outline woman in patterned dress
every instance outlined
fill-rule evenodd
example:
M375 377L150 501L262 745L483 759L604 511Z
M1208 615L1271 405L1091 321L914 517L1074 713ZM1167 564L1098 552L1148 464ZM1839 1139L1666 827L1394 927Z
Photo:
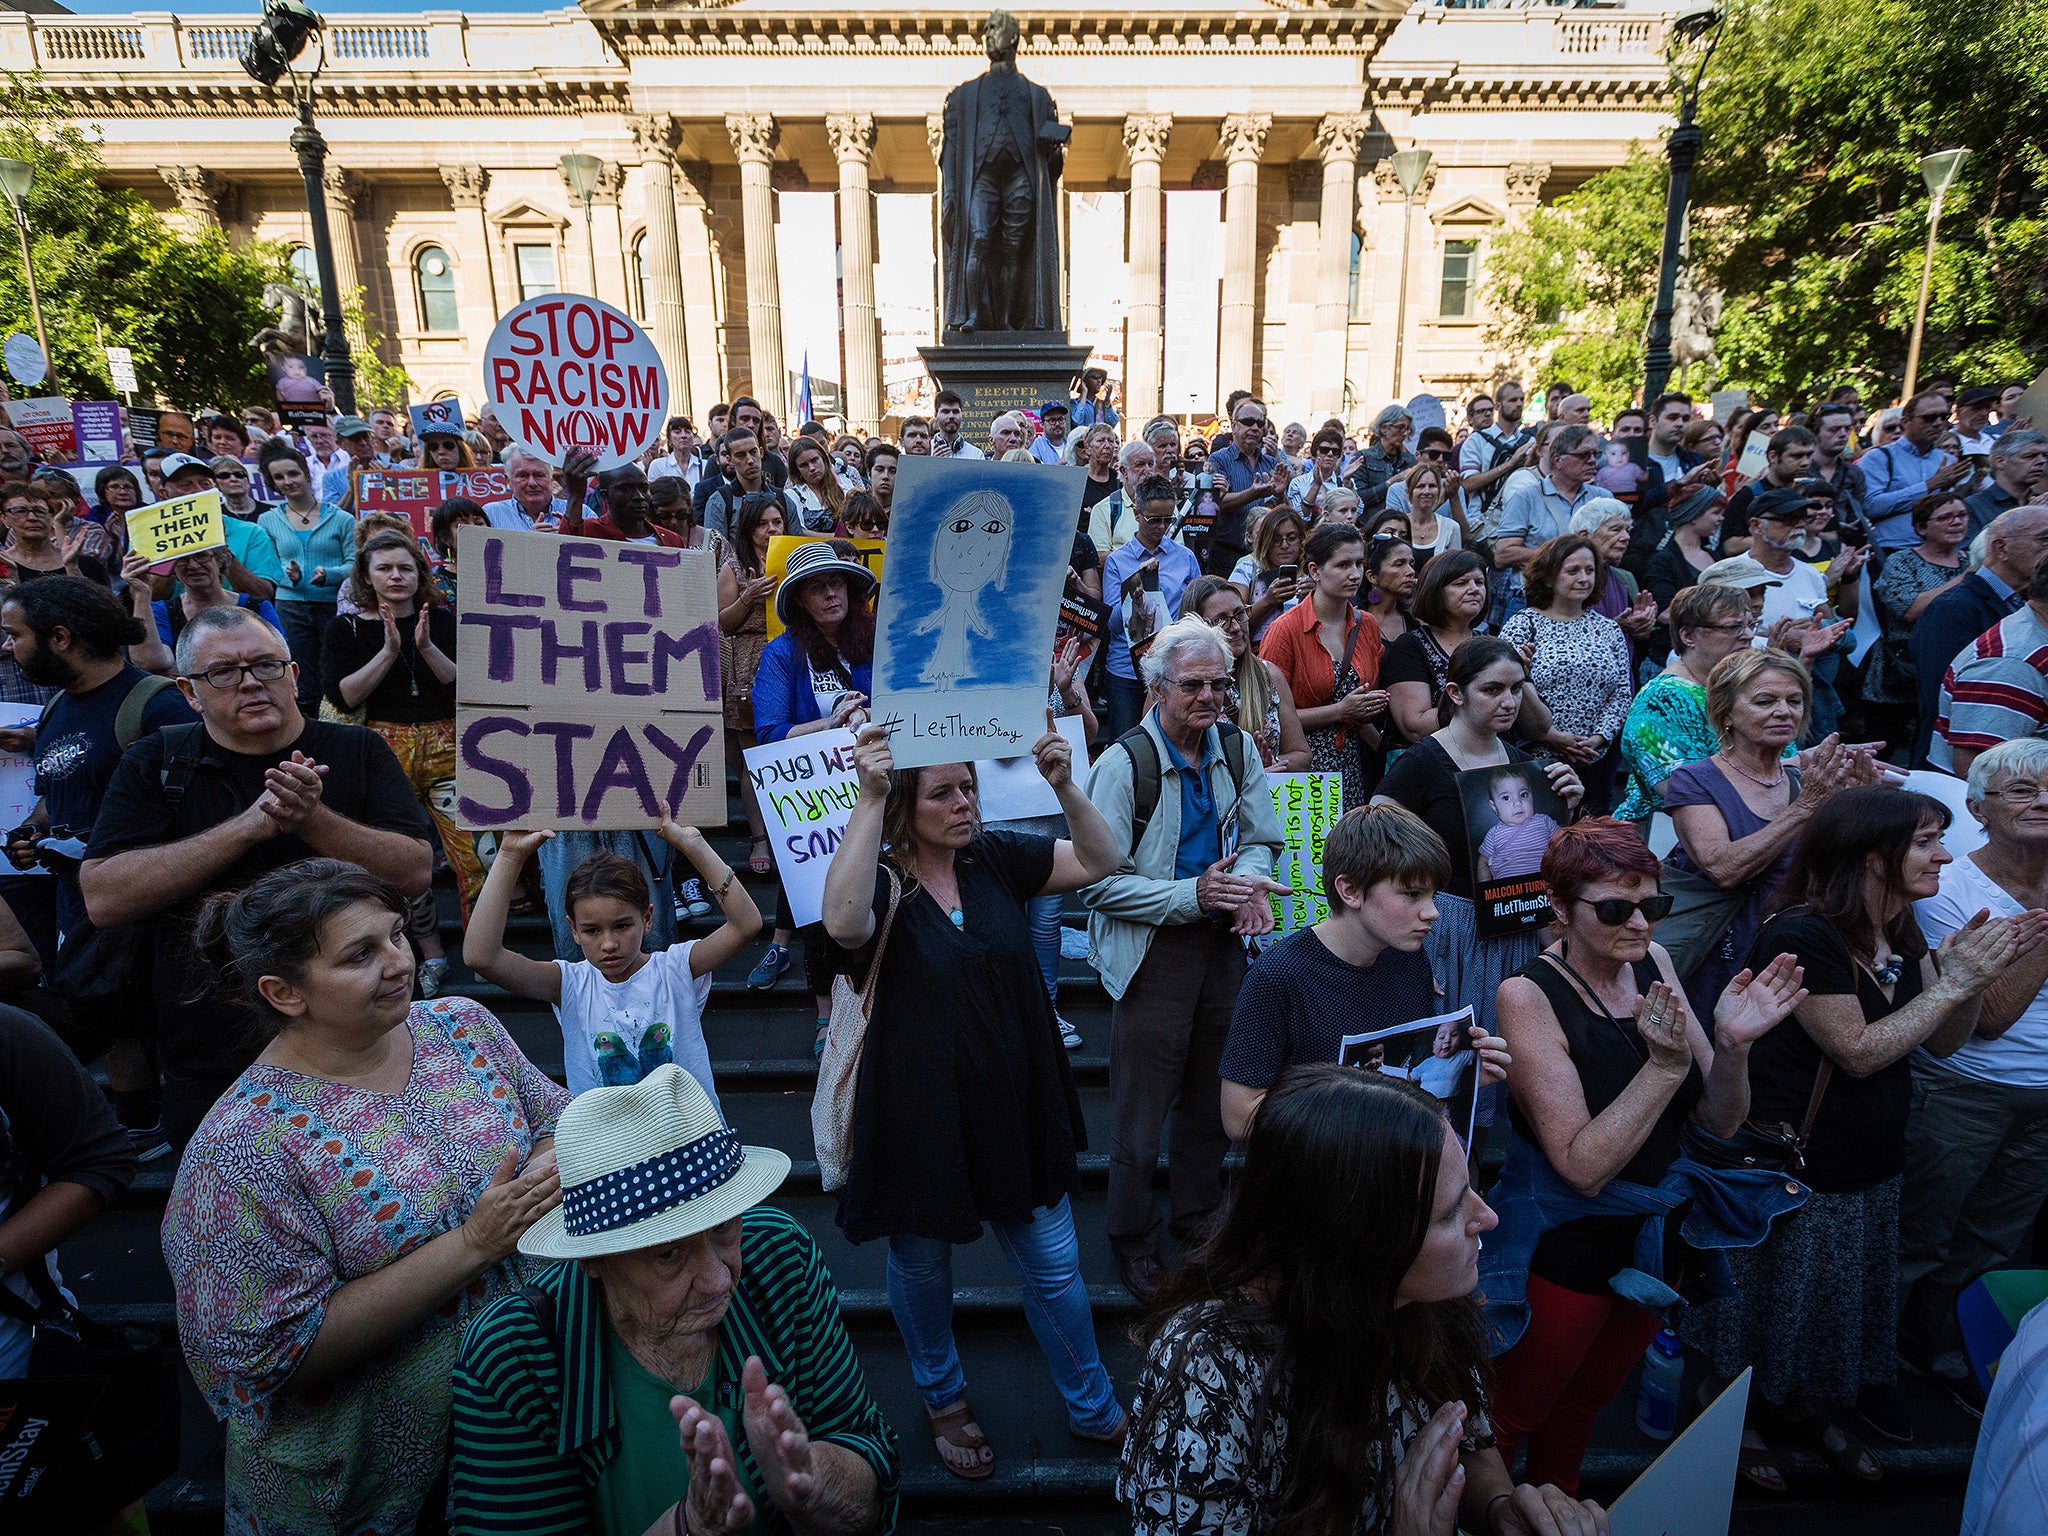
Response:
M1486 1416L1484 1324L1474 1299L1481 1238L1498 1220L1468 1180L1465 1154L1439 1103L1414 1085L1323 1062L1289 1068L1261 1105L1248 1139L1245 1164L1220 1227L1163 1289L1141 1329L1148 1353L1116 1487L1137 1536L1262 1536L1283 1529L1340 1536L1413 1536L1458 1527L1508 1536L1587 1536L1606 1527L1603 1512L1550 1486L1512 1485Z
M1500 635L1528 655L1530 680L1551 711L1554 722L1544 744L1577 769L1586 785L1589 808L1598 815L1608 808L1614 775L1622 759L1616 744L1628 717L1632 695L1632 663L1628 640L1617 623L1591 607L1604 584L1605 563L1592 541L1583 535L1569 534L1548 541L1524 574L1529 605L1508 619Z
M413 964L403 896L360 868L323 858L281 868L239 893L219 893L202 910L195 937L230 1000L249 1008L273 1034L261 1054L212 1108L187 1148L167 1208L161 1238L176 1291L181 1339L195 1383L227 1428L226 1529L255 1536L409 1536L418 1524L440 1529L455 1358L464 1326L475 1310L522 1284L518 1236L560 1201L551 1133L568 1095L524 1058L489 1012L463 998L412 1005Z

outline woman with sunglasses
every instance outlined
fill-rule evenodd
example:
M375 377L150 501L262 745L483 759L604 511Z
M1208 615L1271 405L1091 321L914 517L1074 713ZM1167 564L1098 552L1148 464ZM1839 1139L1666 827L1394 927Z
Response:
M1316 434L1310 444L1308 466L1288 484L1287 503L1307 521L1312 522L1318 517L1320 498L1326 488L1342 483L1343 438L1341 433L1326 428Z
M1575 1493L1596 1417L1612 1401L1663 1322L1658 1315L1616 1294L1610 1280L1636 1265L1644 1205L1630 1212L1622 1197L1659 1186L1681 1154L1681 1130L1689 1121L1718 1136L1732 1136L1749 1112L1749 1049L1806 998L1797 960L1785 954L1731 979L1706 1022L1689 1010L1668 957L1651 933L1672 902L1658 891L1659 863L1632 827L1600 817L1557 832L1541 864L1559 937L1499 989L1498 1026L1510 1045L1510 1113L1518 1136L1496 1195L1503 1222L1482 1275L1499 1344L1492 1418L1506 1463L1529 1441L1524 1480ZM1677 1219L1665 1221L1662 1279L1673 1288L1687 1258ZM1521 1296L1493 1270L1518 1260L1527 1263Z

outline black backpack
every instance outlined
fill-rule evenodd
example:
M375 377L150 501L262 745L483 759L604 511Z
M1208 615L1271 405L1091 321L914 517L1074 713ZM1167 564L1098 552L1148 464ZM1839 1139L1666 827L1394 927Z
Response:
M1116 741L1131 757L1133 765L1134 811L1129 853L1133 857L1157 808L1162 788L1163 768L1156 742L1141 724L1126 733ZM1219 720L1217 727L1226 760L1231 770L1233 782L1241 791L1246 770L1247 741L1242 730L1229 720Z

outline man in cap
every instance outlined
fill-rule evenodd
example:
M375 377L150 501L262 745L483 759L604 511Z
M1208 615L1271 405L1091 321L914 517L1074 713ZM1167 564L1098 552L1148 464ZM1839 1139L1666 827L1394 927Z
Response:
M228 543L222 574L228 586L258 602L272 599L285 576L272 539L254 521L238 516L223 516L223 529ZM175 452L162 459L162 471L168 498L176 498L218 489L213 468L203 460Z
M1790 487L1808 476L1818 446L1814 434L1802 427L1793 426L1781 429L1768 439L1765 471L1757 480L1739 487L1731 497L1721 535L1719 548L1730 555L1750 550L1752 505L1762 495L1772 490Z
M1991 431L1991 416L1994 408L1999 404L2002 391L1998 386L1979 386L1963 390L1955 400L1954 423L1962 453L1967 456L1988 454L1998 434Z
M334 431L343 451L345 462L330 468L324 479L324 498L354 510L352 474L356 471L376 469L377 465L376 447L370 423L360 416L346 415L336 419Z
M1039 409L1041 430L1029 446L1033 457L1043 464L1056 465L1066 462L1069 411L1065 401L1049 400L1042 403Z

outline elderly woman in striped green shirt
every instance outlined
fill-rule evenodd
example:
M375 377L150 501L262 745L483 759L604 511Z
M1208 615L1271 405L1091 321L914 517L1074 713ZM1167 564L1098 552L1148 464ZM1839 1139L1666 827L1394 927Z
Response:
M734 1536L740 1532L801 1532L808 1536L858 1536L893 1529L897 1507L897 1443L863 1381L820 1251L792 1217L761 1204L788 1174L789 1158L774 1149L741 1146L696 1080L669 1064L633 1086L593 1089L569 1105L556 1131L563 1204L521 1238L523 1254L564 1261L522 1292L486 1308L467 1331L456 1370L451 1525L457 1536Z

